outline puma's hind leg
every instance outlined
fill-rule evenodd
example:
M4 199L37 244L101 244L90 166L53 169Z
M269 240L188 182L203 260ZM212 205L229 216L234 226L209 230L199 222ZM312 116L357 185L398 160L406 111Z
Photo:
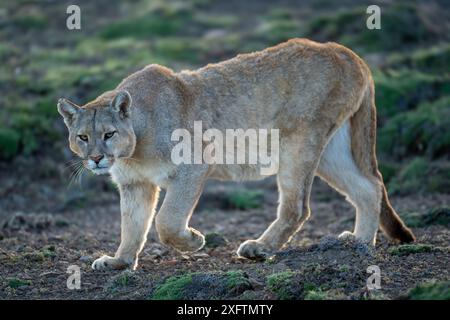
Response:
M328 137L320 134L312 136L300 136L290 137L281 142L280 149L280 162L277 180L279 191L279 205L276 219L258 239L254 240L248 240L241 244L238 250L238 256L245 257L251 259L260 259L265 257L272 252L279 249L290 240L293 235L298 231L310 215L309 201L311 186L313 181L324 143Z
M350 136L350 126L347 120L338 130L327 145L320 162L317 172L317 174L331 186L344 195L349 202L356 208L356 215L354 232L346 231L341 234L341 237L353 237L364 242L374 244L379 224L382 183L378 176L366 177L359 169L352 156Z

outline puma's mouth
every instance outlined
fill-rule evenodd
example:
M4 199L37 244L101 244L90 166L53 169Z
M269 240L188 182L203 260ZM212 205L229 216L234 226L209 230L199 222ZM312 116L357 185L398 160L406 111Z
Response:
M96 167L98 168L94 168L90 169L93 173L97 175L108 174L109 172L109 167L100 168L102 167Z
M85 162L85 166L95 174L100 175L109 173L109 171L114 161L113 159L109 159L105 157L103 157L100 161L96 162L90 159Z

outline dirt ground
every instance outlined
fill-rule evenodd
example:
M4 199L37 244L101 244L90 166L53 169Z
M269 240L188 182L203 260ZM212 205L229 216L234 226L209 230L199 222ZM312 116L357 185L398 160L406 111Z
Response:
M38 198L57 191L43 184L28 189L31 195L2 197L1 207L33 208L32 212L2 210L0 262L1 266L0 299L102 299L106 298L129 299L151 299L169 277L194 273L192 280L179 298L196 299L226 298L241 299L278 299L305 298L305 294L318 293L318 298L343 299L406 298L409 289L420 283L449 280L449 247L450 233L447 226L433 225L413 229L423 250L393 250L400 247L388 242L380 232L375 250L363 245L338 241L336 235L353 227L354 209L338 194L316 178L312 202L312 216L288 247L267 261L255 262L238 258L234 252L243 240L257 237L275 217L277 197L276 185L273 179L245 185L248 190L262 190L261 207L245 210L230 207L226 195L237 188L242 188L242 184L211 182L206 188L191 224L209 236L208 246L197 253L182 255L159 244L154 228L150 232L147 243L141 255L137 271L93 272L90 267L93 260L103 254L113 254L119 243L120 221L118 198L106 178L86 177L85 188L96 194L87 196L83 191L83 186L72 186L76 191L67 189L62 198L72 194L73 199L65 201L55 198L40 206ZM422 197L414 196L392 198L393 204L401 214L412 213L425 217L432 208L449 204L449 195L436 194ZM366 271L371 264L379 266L381 273L381 289L369 291L366 286L366 280L371 274ZM68 290L66 283L70 274L66 271L71 264L81 268L81 289ZM231 273L239 274L244 285L228 287L216 278ZM289 276L289 282L275 281L277 276ZM4 185L0 191L3 195L8 192Z

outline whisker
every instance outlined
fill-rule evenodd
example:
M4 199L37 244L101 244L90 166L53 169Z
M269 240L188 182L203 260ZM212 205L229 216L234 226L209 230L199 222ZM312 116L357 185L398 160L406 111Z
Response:
M78 183L80 186L81 188L82 178L85 171L85 167L83 166L79 172L77 179L78 179Z
M74 181L75 183L76 181L80 171L84 168L83 164L80 162L76 168L75 168L70 177L68 187L69 188L73 185Z

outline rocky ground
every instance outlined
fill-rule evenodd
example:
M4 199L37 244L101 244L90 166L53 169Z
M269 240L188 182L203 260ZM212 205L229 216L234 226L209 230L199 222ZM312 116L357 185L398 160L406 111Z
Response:
M411 298L411 289L423 284L435 284L425 293L448 297L450 221L450 210L444 208L450 199L448 195L393 197L393 204L411 225L419 241L412 245L398 245L390 243L380 233L377 247L373 249L357 243L338 241L336 235L353 227L353 209L341 196L321 182L316 180L312 204L313 215L289 246L266 261L256 262L238 258L234 252L243 240L257 237L275 217L276 203L276 186L273 180L245 185L209 183L190 224L207 235L207 246L197 253L182 255L159 244L154 228L150 232L147 243L141 255L138 269L134 272L127 271L93 272L90 267L94 259L104 254L112 254L119 244L120 218L117 195L112 191L105 191L106 180L99 181L90 181L93 194L87 195L80 191L79 199L60 208L58 202L48 203L47 209L37 207L31 212L22 210L3 212L0 233L0 261L1 267L0 298L15 299L59 298L64 299L217 299L386 299ZM381 290L367 290L368 266L379 266L381 273ZM72 264L81 268L81 289L67 289L68 269ZM33 208L32 199L15 200L11 196L10 201L17 201L16 207ZM35 189L35 194L49 192Z

